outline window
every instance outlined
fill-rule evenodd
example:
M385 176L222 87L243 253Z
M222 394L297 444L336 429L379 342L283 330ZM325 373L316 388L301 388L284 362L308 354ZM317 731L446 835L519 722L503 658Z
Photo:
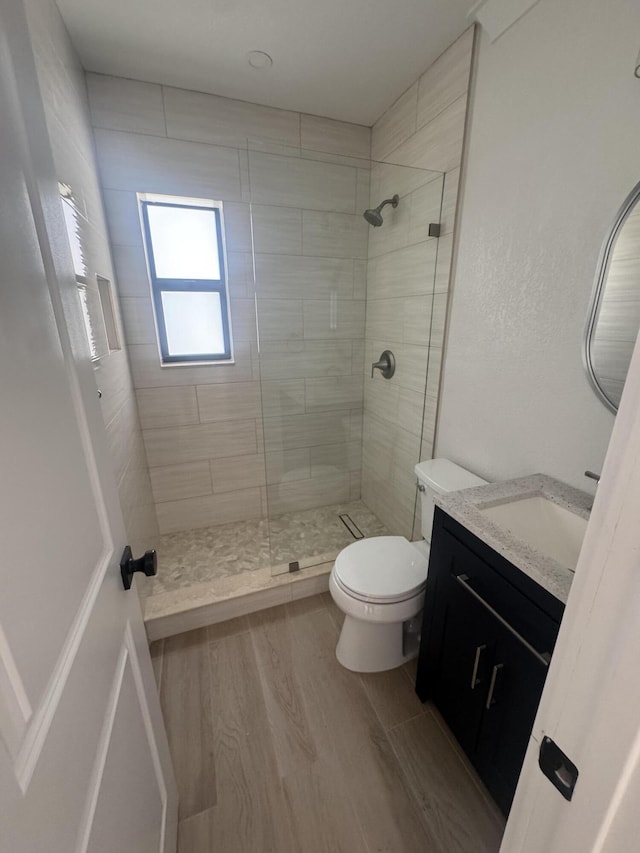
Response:
M145 195L139 196L160 350L163 363L228 361L232 359L228 293L223 238L223 218L222 203L204 200Z

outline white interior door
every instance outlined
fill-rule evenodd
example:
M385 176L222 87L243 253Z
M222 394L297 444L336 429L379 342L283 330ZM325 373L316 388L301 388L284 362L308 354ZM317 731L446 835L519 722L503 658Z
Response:
M126 541L80 311L24 13L20 2L4 2L0 9L0 739L0 852L14 853L170 853L176 844L176 794L137 594L123 591L118 563Z
M640 850L640 384L640 342L637 342L564 617L501 849L505 853L624 853ZM564 799L538 768L539 747L545 734L553 739L580 771L571 802Z

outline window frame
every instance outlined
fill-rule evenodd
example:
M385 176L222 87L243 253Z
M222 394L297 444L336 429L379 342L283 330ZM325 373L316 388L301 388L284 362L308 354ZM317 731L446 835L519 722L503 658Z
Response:
M234 360L229 300L226 255L224 239L222 202L185 199L174 197L176 201L168 201L166 196L155 199L149 194L139 194L139 201L151 291L162 365L228 363ZM220 272L220 279L187 279L161 278L157 276L148 211L148 207L170 207L184 209L205 210L214 214L216 239ZM162 297L162 292L206 292L219 294L224 347L223 353L212 353L172 355L169 351Z

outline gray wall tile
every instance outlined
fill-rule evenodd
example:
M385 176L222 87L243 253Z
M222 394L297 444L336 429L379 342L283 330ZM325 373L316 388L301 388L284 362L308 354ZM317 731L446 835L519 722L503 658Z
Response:
M103 195L111 245L135 246L139 247L143 245L142 236L142 231L136 194L134 191L112 190L104 189Z
M261 517L262 513L260 488L243 489L225 494L191 498L183 500L160 503L156 508L161 533L167 533L198 528Z
M371 129L367 127L306 114L301 114L301 146L305 148L368 159L370 155L371 139Z
M254 204L252 207L253 233L255 252L262 253L296 255L302 253L302 211L297 208Z
M371 156L374 161L384 159L416 130L418 89L418 80L380 117L372 129Z
M126 340L130 344L154 344L156 340L156 334L151 300L149 294L144 298L136 298L124 297L120 299L120 303Z
M251 253L252 249L251 224L250 208L248 204L237 202L226 202L223 206L224 230L227 251Z
M361 301L352 301L347 299L305 300L303 304L304 320L304 340L329 340L333 339L356 340L364 337L365 319L365 303Z
M303 210L302 215L302 237L303 251L305 255L330 257L335 258L367 258L368 226L360 212L353 214Z
M301 340L304 336L303 315L303 301L299 299L282 298L276 299L260 297L257 302L258 328L261 343L271 341Z
M293 414L301 414L305 412L305 379L295 379L293 380L271 381L263 380L261 384L263 416L268 417L286 416Z
M265 459L263 455L258 454L210 460L214 494L231 492L241 489L264 486L266 484Z
M188 426L147 430L143 432L148 462L150 467L158 467L195 461L247 454L255 454L257 449L255 420L229 421Z
M154 499L157 503L207 495L212 494L212 487L211 474L208 461L153 468L149 470Z
M298 448L339 443L343 443L350 440L349 431L349 412L318 412L320 413L292 415L285 419L273 417L265 417L264 421L265 431L265 449L267 453L275 451L289 450Z
M200 422L228 421L261 417L261 407L259 382L237 382L213 385L198 385L196 389Z
M145 299L150 299L150 286L144 250L141 244L136 246L122 245L114 245L112 249L115 272L115 279L118 292L120 296L135 297Z
M144 135L96 129L95 133L97 153L101 168L102 181L105 188L231 201L241 201L238 153L234 149Z
M310 463L310 448L304 447L291 450L270 451L266 453L266 476L268 484L284 483L307 479L311 476Z
M343 297L350 298L353 292L353 261L348 259L322 258L282 255L256 254L256 286L259 296L271 298L315 298L328 297L334 292Z
M175 138L246 149L248 139L260 140L300 147L300 118L298 113L208 94L164 86L165 107L168 135Z
M92 123L94 127L128 132L166 136L165 121L161 87L155 84L92 73L87 73L86 78Z
M347 375L353 373L351 360L352 346L351 341L305 341L300 342L264 344L261 355L261 374L263 380L287 379Z
M136 393L139 415L143 429L147 429L195 424L199 422L196 395L196 389L192 386L172 386L169 387L138 389Z
M444 172L457 168L460 164L467 104L467 97L465 93L420 129L389 155L395 163Z
M304 159L253 152L249 152L252 201L258 204L280 205L318 210L332 210L350 213L355 213L356 187L356 169L349 167Z
M306 412L311 412L360 407L363 401L363 374L349 376L305 379L305 406Z
M438 58L422 76L419 81L417 112L417 128L421 127L433 119L445 108L458 98L466 94L469 83L474 32L472 25Z
M424 242L388 253L375 258L370 258L368 264L367 293L368 299L377 299L413 296L433 292L435 263L438 247L436 239Z
M231 298L230 303L232 332L234 342L248 342L255 343L257 340L256 323L256 311L254 299L246 298Z
M361 467L362 449L361 441L357 440L344 443L309 447L309 454L312 478L324 477L351 472L359 472Z
M270 514L278 514L303 510L334 503L345 502L349 500L349 493L350 479L348 473L331 476L314 478L307 480L266 486Z

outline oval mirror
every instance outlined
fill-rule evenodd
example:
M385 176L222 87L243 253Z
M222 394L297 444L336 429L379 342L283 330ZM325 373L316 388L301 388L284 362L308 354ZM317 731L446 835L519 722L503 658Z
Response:
M640 328L640 203L640 184L638 184L623 204L601 253L586 331L585 344L585 359L588 373L595 390L610 409L617 411L637 335Z

